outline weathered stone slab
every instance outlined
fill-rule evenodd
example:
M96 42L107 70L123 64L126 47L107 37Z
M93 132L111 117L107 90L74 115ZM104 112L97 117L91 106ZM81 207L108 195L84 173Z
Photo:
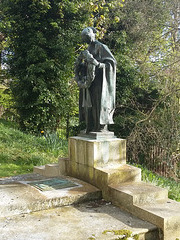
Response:
M131 215L104 201L100 200L98 201L87 202L73 206L66 206L49 210L16 216L1 218L0 224L1 234L0 240L72 240L86 240L90 239L103 240L108 240L117 239L118 236L110 233L104 234L104 230L125 230L131 231L133 235L138 234L139 236L139 240L159 240L158 230L156 226Z
M35 166L33 167L33 171L35 174L39 174L43 176L44 176L45 172L45 165L41 165L43 166Z
M164 203L154 203L143 205L135 205L135 207L132 213L136 216L142 218L140 219L146 220L154 224L162 230L163 234L163 240L173 240L180 239L180 203L172 200L171 199L167 199Z
M165 189L149 184L142 182L130 182L132 183L114 184L110 184L109 187L109 192L112 197L112 200L128 210L130 209L132 205L136 205L155 204L161 202L161 203L167 201L168 197L168 193L167 189Z
M26 175L20 176L16 178L9 178L1 179L0 184L0 193L1 197L0 206L0 218L15 215L27 213L44 210L48 209L72 204L85 201L86 200L93 200L102 198L101 192L99 189L91 185L80 180L69 177L62 177L61 180L64 180L64 184L69 182L76 184L73 186L67 185L62 188L58 188L51 186L51 190L50 188L49 191L41 191L32 185L38 183L48 182L51 180L36 174L32 174L32 176Z

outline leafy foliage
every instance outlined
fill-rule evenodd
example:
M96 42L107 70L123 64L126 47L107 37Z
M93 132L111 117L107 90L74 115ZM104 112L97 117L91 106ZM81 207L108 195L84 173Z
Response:
M75 4L68 1L62 1L62 5L57 1L32 1L21 0L17 1L11 0L7 1L2 1L6 16L10 21L11 25L6 29L6 33L10 39L9 52L11 56L9 58L10 72L13 77L11 87L16 105L15 105L20 117L20 124L22 129L37 132L48 129L52 131L56 129L62 116L66 115L67 111L67 106L71 105L72 98L70 94L68 83L72 75L72 67L74 59L74 46L77 38L76 33L81 21L81 18Z
M105 41L115 53L118 64L117 81L117 106L115 116L115 123L114 129L117 136L127 138L128 146L128 160L143 163L148 167L162 174L170 173L173 177L177 178L177 165L173 158L178 154L177 149L179 138L180 121L179 116L179 98L180 94L179 83L179 50L179 42L177 22L180 16L177 12L178 4L176 0L170 2L161 0L155 1L134 1L125 2L123 9L118 8L115 14L119 13L120 21L115 24L110 25L105 36ZM173 169L174 173L169 170Z

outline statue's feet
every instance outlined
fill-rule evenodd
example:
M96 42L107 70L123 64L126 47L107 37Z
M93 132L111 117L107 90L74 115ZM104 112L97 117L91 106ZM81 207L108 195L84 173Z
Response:
M108 130L108 125L106 123L105 125L101 125L100 132L107 132Z
M88 132L86 131L88 130L84 129L79 132L82 134L86 134Z

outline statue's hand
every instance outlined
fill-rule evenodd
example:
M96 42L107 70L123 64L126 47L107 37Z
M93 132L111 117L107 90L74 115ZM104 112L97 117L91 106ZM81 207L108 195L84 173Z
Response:
M83 59L87 59L89 55L90 54L88 50L85 50L81 52L81 56L82 54Z
M98 67L101 68L105 68L106 65L103 63L99 63Z
M79 81L77 82L79 87L79 88L84 89L82 88L87 88L87 86L86 82Z
M88 50L87 49L82 52L84 56L88 56L86 55L90 54Z
M76 75L74 79L78 84L79 79L78 75L77 77Z

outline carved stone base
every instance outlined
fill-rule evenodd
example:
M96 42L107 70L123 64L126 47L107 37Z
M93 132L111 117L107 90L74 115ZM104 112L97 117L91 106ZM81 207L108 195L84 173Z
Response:
M105 140L115 138L117 137L114 135L114 132L108 131L104 131L100 132L89 132L88 134L83 132L82 132L77 136L89 139L101 140Z

